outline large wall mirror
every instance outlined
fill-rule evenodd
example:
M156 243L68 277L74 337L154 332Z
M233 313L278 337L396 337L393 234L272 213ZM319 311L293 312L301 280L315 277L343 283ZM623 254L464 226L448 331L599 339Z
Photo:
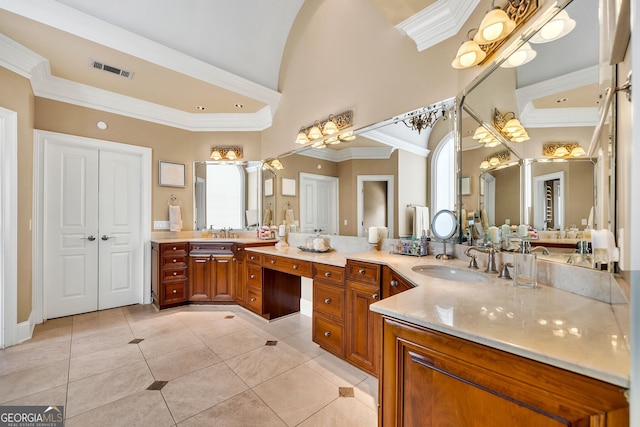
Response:
M523 34L528 43L519 42L519 48L510 57L521 55L522 49L533 49L536 53L531 61L516 67L508 67L510 58L497 60L464 91L460 98L460 178L471 181L467 191L459 195L459 216L469 216L469 211L482 213L484 225L529 224L542 231L612 227L613 214L609 202L613 190L609 177L613 175L614 141L608 128L609 119L602 116L610 111L605 104L604 89L610 86L610 67L601 65L598 28L598 0L559 2L576 25L570 33L557 40L539 43L539 30L551 18L547 15L544 21L533 23L531 31ZM529 137L519 142L517 132L510 136L507 123L512 118L519 119ZM548 233L545 237L559 236L560 233Z

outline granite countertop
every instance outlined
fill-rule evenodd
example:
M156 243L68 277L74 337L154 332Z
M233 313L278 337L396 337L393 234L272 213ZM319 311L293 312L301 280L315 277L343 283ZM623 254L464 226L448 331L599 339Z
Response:
M296 247L281 248L263 247L247 249L252 251L341 266L346 265L347 258L387 265L417 286L415 288L372 304L370 309L381 314L478 343L627 388L629 384L630 355L627 338L622 331L611 304L541 284L535 289L515 287L510 280L500 279L495 275L487 275L487 282L460 282L427 277L413 271L412 267L421 264L467 267L467 263L460 260L441 261L429 256L420 258L373 251L358 253L341 253L333 251L321 254L302 252ZM624 305L617 310L629 310Z
M231 243L250 244L255 243L270 242L275 244L278 240L276 239L259 239L254 237L250 238L246 237L226 238L193 237L156 237L151 239L151 243L180 243L184 242L193 243L197 242L204 243Z

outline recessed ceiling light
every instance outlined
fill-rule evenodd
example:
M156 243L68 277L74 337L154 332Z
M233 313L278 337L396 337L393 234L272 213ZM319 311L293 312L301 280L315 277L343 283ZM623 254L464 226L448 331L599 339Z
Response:
M235 105L236 108L243 108L244 106L243 104L237 103Z
M106 122L102 121L98 121L96 124L97 128L101 130L103 130L107 129L107 125Z
M561 98L555 101L558 103L566 102L569 99L565 97L566 98Z
M204 106L196 106L196 109L199 111L204 111L206 107Z

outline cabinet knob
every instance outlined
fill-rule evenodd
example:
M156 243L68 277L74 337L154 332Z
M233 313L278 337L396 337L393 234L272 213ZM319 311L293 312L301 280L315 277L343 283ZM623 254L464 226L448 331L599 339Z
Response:
M177 247L173 247L172 250L175 251L177 250Z
M325 277L329 277L331 276L331 272L328 271L324 273Z
M200 249L199 245L197 248L196 246L196 250L200 250Z
M331 336L331 332L329 331L325 331L324 333L325 337L329 337Z
M253 274L251 274L250 277L251 279L255 279L256 276Z
M174 271L173 274L175 276L177 276L177 272Z
M275 264L276 261L272 259L270 262L272 263L270 264Z
M252 260L255 260L255 256L251 255L253 256L250 256L251 261Z
M221 247L221 250L225 250L225 247Z
M173 263L176 263L178 261L175 259L173 259Z
M177 292L177 291L175 288L172 292L174 293L172 294L176 294Z
M255 302L256 300L256 298L254 297L250 299L251 302Z
M363 269L360 269L359 272L359 274L363 275L367 272Z
M379 297L380 296L376 293L377 294L373 294L372 297L373 300L377 300Z
M298 265L296 264L294 264L293 267L294 270L297 270L298 269Z
M390 285L393 287L397 287L398 285L398 281L396 280L391 280Z
M329 304L333 301L329 298L327 298L323 301L327 304Z

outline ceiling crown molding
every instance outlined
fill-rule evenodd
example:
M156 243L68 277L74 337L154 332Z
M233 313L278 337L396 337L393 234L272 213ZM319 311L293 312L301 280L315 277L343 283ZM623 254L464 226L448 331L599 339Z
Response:
M390 134L380 129L377 129L369 131L362 135L367 138L390 146L396 149L401 149L405 151L425 157L428 157L430 150L424 147L419 146ZM428 139L428 134L423 138L426 142ZM426 131L431 129L427 129Z
M363 160L378 159L389 159L395 149L392 147L349 147L340 150L324 149L312 149L303 151L298 154L314 158L336 162L359 159Z
M420 52L441 42L459 33L462 27L481 0L438 0L438 1L402 22L396 25L395 28L412 38L416 44L418 52Z
M35 96L125 116L150 122L196 132L207 131L261 131L271 126L273 110L269 105L254 113L237 113L233 114L211 113L189 113L138 99L52 76L48 60L0 33L0 65L30 80Z
M246 79L125 30L101 20L51 0L2 0L0 7L11 12L50 26L85 39L98 43L180 73L246 96L269 105L274 115L281 96L279 92Z

